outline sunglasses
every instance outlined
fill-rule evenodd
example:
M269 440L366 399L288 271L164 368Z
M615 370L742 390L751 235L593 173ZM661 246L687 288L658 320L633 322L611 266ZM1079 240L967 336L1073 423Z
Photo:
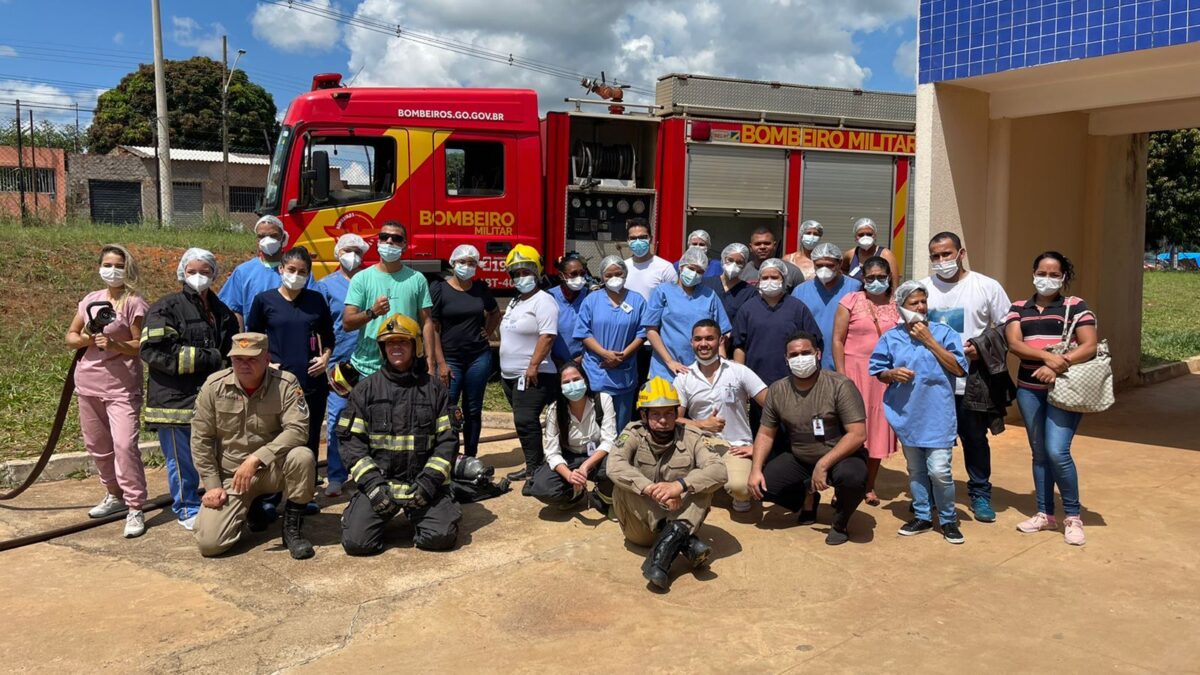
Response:
M392 242L400 244L405 243L405 236L401 234L385 233L380 233L377 238L381 242Z

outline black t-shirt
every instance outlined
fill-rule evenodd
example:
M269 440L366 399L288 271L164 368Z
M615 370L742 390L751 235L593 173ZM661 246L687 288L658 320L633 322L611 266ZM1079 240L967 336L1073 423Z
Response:
M497 303L486 283L475 279L468 291L460 291L444 281L435 283L429 288L433 305L431 315L441 325L441 342L444 356L455 359L472 359L490 347L488 341L482 334L485 323L486 313L498 309Z

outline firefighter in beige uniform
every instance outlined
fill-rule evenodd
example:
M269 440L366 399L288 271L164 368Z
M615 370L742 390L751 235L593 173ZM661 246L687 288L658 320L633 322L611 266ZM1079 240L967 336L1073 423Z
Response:
M203 385L196 400L191 432L193 459L205 491L193 534L203 556L217 556L232 547L241 537L253 499L261 495L284 492L287 498L283 528L283 543L294 559L312 558L315 550L302 534L302 519L307 502L312 498L316 467L313 453L306 447L309 414L302 389L294 375L269 366L268 337L257 332L234 335L229 356L234 367L213 373Z
M726 449L724 441L711 434L677 424L679 398L673 386L663 378L650 379L639 393L637 404L641 420L630 423L619 437L607 461L607 472L615 487L613 508L626 539L635 545L652 547L643 566L643 575L652 585L664 590L670 586L669 570L676 556L682 553L694 567L702 567L712 550L695 534L710 509L713 493L724 485L728 476L721 456Z

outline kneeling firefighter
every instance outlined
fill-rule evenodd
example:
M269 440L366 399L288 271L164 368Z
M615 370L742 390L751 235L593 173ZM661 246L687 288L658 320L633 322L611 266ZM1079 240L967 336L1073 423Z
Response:
M641 421L632 421L618 438L607 460L607 475L615 484L613 509L626 539L633 544L652 547L642 567L644 577L656 588L666 590L670 584L669 572L674 559L682 553L694 568L701 567L710 555L711 548L697 536L696 532L709 512L713 493L725 484L728 475L722 458L725 443L719 437L691 426L677 425L680 400L674 387L665 379L654 377L639 392L637 405Z
M348 555L370 555L382 551L384 525L402 511L414 527L414 546L428 550L448 550L455 545L462 512L449 490L458 440L451 425L449 396L438 378L429 377L420 328L412 318L396 313L381 324L376 339L384 358L384 368L360 381L350 393L348 404L336 423L342 456L358 489L342 516L342 545Z

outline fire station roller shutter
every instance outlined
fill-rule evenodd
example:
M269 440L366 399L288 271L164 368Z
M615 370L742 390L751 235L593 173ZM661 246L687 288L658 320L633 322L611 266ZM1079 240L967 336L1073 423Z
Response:
M89 180L88 184L91 220L96 223L123 224L139 222L142 218L141 199L141 182Z
M192 225L200 223L203 218L203 193L201 183L185 182L173 182L173 206L175 223Z
M821 241L834 243L847 252L854 246L853 222L862 217L871 218L877 225L879 243L891 249L891 212L894 185L893 160L891 156L856 153L814 152L809 150L804 157L804 167L801 222L811 219L821 222L825 232Z
M689 150L688 183L688 207L692 209L730 212L736 209L741 211L774 214L783 211L786 194L786 151L781 149L710 145L690 145Z

